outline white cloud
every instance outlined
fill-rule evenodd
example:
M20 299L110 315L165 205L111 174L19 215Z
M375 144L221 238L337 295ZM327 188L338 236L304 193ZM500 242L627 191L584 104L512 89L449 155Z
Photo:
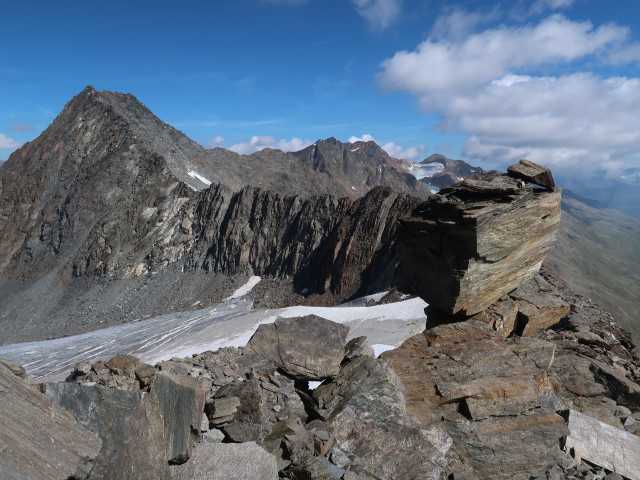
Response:
M402 12L402 0L351 0L359 13L373 29L382 30L387 28L395 22L400 16Z
M224 144L225 140L224 137L218 135L208 141L204 144L205 147L210 148L220 147Z
M0 134L0 148L12 149L16 149L20 147L22 145L18 142L17 142L13 139L3 134Z
M534 12L541 12L548 9L551 10L555 10L567 8L573 5L576 0L538 0L532 4L531 10Z
M578 171L584 175L597 168L619 169L618 161L624 158L627 165L640 157L640 79L621 77L604 78L588 71L579 72L578 65L581 60L608 62L612 54L627 48L628 28L609 24L595 28L590 22L573 22L560 15L553 15L536 25L502 26L462 38L427 39L412 52L400 51L384 62L379 81L385 89L406 91L416 96L424 112L439 114L442 120L441 129L470 134L464 150L468 157L505 164L523 157L556 167L580 167ZM539 75L543 71L555 66L571 72L563 75Z
M309 140L305 140L295 137L290 140L282 139L277 139L271 136L252 136L248 142L238 142L228 147L228 149L241 154L250 154L265 148L269 148L278 149L286 152L293 151L299 151L313 143Z
M369 134L365 134L360 137L351 136L348 140L349 143L354 143L360 141L366 142L371 141L376 143L392 157L395 158L413 160L421 159L425 156L426 148L424 145L419 145L406 148L400 146L392 142L388 142L384 144L380 144L374 137Z
M500 14L496 5L490 12L468 12L456 7L448 13L442 15L437 18L432 29L431 34L432 38L445 38L458 40L470 34L479 24L496 19Z

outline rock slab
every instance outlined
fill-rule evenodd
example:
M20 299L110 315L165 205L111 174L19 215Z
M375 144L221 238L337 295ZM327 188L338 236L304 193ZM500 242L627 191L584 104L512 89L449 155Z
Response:
M573 410L567 411L568 419L568 425L570 433L567 437L566 448L574 450L576 455L595 464L633 480L640 480L640 437L609 425Z
M168 466L165 459L165 448L163 424L161 413L157 400L148 394L109 388L92 387L70 383L46 383L41 385L42 391L51 401L70 412L81 425L100 436L102 440L102 448L89 477L90 480L107 480L118 478L131 480L168 479Z
M248 343L248 347L267 358L295 378L303 380L321 380L328 377L336 376L340 370L340 365L345 355L344 349L349 328L345 326L314 315L309 315L304 317L288 318L278 318L273 324L261 325Z
M0 476L5 480L49 480L73 478L86 479L100 451L102 442L97 435L82 427L69 412L52 403L49 399L15 374L0 361Z
M170 467L172 480L278 480L278 471L275 457L264 450L254 442L237 444L219 443L205 443L199 444L195 447L193 456L187 463Z
M204 379L197 379L193 377L156 373L150 391L151 395L157 398L162 413L164 424L164 437L166 441L166 459L171 463L183 463L190 458L193 445L198 439L205 406L206 396L210 387L210 382Z

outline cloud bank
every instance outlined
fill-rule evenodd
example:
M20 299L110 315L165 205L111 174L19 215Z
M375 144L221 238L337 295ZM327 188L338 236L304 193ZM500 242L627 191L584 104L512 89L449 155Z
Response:
M278 149L286 152L293 151L298 151L314 143L309 140L305 140L295 137L289 140L283 139L277 139L272 136L252 136L249 141L236 143L226 148L240 154L250 154L265 148L269 148Z
M630 42L628 28L614 24L606 24L596 27L588 21L574 21L556 13L536 24L500 26L464 36L448 34L446 28L440 27L439 36L431 36L412 51L400 51L383 63L377 80L387 91L403 91L415 96L424 113L440 115L442 130L467 133L469 137L463 152L469 158L506 164L522 157L557 168L579 168L585 174L604 168L610 175L620 175L624 168L637 165L640 154L640 79L626 76L603 76L585 65L603 67L640 60L640 46ZM546 0L547 7L567 6L571 1ZM560 75L548 75L549 70L565 72ZM473 25L477 20L471 17L467 23ZM438 23L447 26L447 20Z
M361 15L372 29L379 30L384 30L394 23L400 16L402 12L402 0L351 0L352 4L356 7L357 12Z
M13 149L20 148L21 144L13 139L5 135L0 133L0 148Z

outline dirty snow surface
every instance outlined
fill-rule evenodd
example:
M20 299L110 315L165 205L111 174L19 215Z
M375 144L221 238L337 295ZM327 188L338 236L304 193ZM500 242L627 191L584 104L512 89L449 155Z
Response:
M73 336L51 340L7 345L0 347L0 357L22 365L35 381L62 381L78 362L85 360L93 361L106 360L118 353L134 355L151 364L174 357L184 357L210 350L216 350L225 346L244 346L260 324L272 323L279 316L288 318L313 314L351 327L348 339L365 335L377 351L399 346L405 339L424 330L426 319L424 312L426 304L420 297L398 302L367 307L364 301L351 303L345 306L323 307L296 306L279 309L260 310L251 308L251 302L241 298L259 281L259 277L253 277L229 298L220 304L199 310L170 314Z

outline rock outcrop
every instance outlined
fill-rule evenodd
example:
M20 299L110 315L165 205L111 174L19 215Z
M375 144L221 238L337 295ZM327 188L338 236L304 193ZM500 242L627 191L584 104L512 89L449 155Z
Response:
M200 437L200 428L204 412L205 403L211 384L207 379L199 379L176 375L172 375L161 372L155 375L150 388L151 395L157 398L162 415L164 426L164 436L166 440L166 458L169 463L180 464L185 462L191 457L193 445Z
M558 461L558 447L560 438L568 433L564 420L554 412L558 402L545 371L553 360L554 346L546 342L537 342L530 344L509 344L497 333L480 322L466 321L433 328L408 340L398 349L384 353L382 357L398 375L406 389L407 409L426 425L441 424L452 437L456 451L470 464L479 478L517 478L528 479L531 474L543 472Z
M418 294L433 306L450 315L458 314L471 316L484 310L501 297L510 292L537 273L554 239L560 219L560 192L536 189L503 174L479 174L444 190L438 196L418 206L411 215L401 219L399 285L403 291Z

